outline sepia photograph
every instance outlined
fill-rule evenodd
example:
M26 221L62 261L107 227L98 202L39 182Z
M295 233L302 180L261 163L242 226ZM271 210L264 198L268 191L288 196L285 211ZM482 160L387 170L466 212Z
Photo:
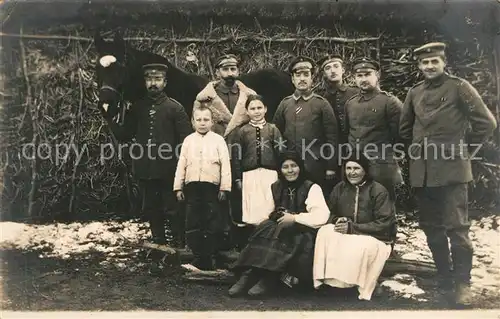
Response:
M398 0L200 0L68 1L0 1L1 30L0 55L0 283L2 318L55 318L56 314L79 317L135 314L141 317L259 317L265 315L374 317L463 317L500 318L500 34L500 0Z

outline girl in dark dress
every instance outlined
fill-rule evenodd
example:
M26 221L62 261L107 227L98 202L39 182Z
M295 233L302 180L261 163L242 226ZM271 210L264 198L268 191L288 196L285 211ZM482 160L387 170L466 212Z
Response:
M299 282L312 283L312 269L314 254L314 246L317 229L327 222L330 214L320 186L308 180L305 175L304 163L296 153L285 153L280 160L278 175L279 179L271 185L273 197L274 210L270 213L269 218L258 225L250 237L247 245L241 252L239 258L232 267L235 272L242 273L238 281L229 291L230 296L236 296L247 292L251 296L258 296L266 293L279 278L281 274L286 273L299 279Z

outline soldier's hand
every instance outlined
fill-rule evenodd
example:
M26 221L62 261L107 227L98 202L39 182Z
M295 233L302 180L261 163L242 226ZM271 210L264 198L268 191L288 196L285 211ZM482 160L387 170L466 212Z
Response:
M176 192L176 194L177 200L181 202L184 201L185 198L182 190L180 190Z
M332 180L335 176L336 172L335 174L335 171L331 170L327 170L326 173L326 179L328 180Z
M239 190L243 189L242 188L242 181L238 179L238 180L235 181L236 185L236 186L238 189Z
M219 191L218 198L220 202L225 201L227 196L226 197L226 192L224 191Z

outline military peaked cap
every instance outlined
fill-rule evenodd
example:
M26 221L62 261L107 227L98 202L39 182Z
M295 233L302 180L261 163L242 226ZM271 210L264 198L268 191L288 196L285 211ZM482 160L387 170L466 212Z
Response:
M146 75L152 76L157 75L166 75L167 69L168 71L168 66L164 64L158 63L150 63L152 64L147 64L142 67L145 76Z
M321 70L329 63L336 62L344 63L344 62L341 56L337 54L333 54L331 55L327 55L319 60L318 60L317 64Z
M366 57L362 57L354 60L353 65L353 70L354 72L358 72L358 70L367 69L372 69L376 71L380 71L380 66L378 62L370 58Z
M288 68L289 73L292 73L300 69L308 69L312 72L316 66L314 60L308 57L304 56L298 56L292 60Z
M216 68L217 68L229 66L238 66L239 62L239 61L236 55L232 54L226 54L221 56L216 60L215 67Z
M413 52L418 59L421 59L431 57L439 56L443 57L445 56L445 52L446 44L445 44L441 42L433 42L424 45L414 50Z

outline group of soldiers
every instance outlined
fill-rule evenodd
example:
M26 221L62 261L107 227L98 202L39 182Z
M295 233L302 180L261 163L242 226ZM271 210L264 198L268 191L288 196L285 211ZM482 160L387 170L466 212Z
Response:
M411 155L409 161L411 186L415 188L421 227L424 231L438 271L441 288L455 291L457 303L469 304L471 300L470 281L473 249L469 235L467 186L472 179L471 160L466 156L470 150L462 144L482 143L496 130L496 120L476 90L467 80L445 73L446 60L444 43L429 43L414 50L424 80L414 85L408 92L404 102L380 88L380 65L372 59L364 57L354 60L352 70L357 87L349 87L344 80L346 66L341 56L329 55L318 61L302 56L296 57L288 67L296 92L282 100L272 120L287 142L287 147L304 156L305 168L311 180L320 185L326 197L341 178L339 157L346 150L340 145L350 145L350 152L361 150L371 159L370 174L389 191L395 202L395 185L403 181L396 157L391 146L400 143L405 146L406 155ZM124 127L113 127L121 138L135 137L138 143L156 142L177 145L192 132L192 125L182 106L161 92L170 80L165 78L166 66L156 64L144 66L144 73L149 95L131 109L132 114L126 115ZM166 244L164 207L172 215L176 215L177 204L172 187L176 164L175 160L157 161L145 158L136 161L135 176L141 181L144 205L143 210L150 222L153 239L157 244ZM214 87L216 93L231 113L241 101L242 93L236 84L240 71L237 57L225 54L218 59L215 67L218 80ZM232 216L237 222L239 218L237 188L233 187L229 200L237 203L231 205ZM316 71L323 75L321 83L315 86L313 82ZM325 153L324 144L333 145L329 152L337 152L335 157ZM435 143L439 148L425 148L426 143Z

